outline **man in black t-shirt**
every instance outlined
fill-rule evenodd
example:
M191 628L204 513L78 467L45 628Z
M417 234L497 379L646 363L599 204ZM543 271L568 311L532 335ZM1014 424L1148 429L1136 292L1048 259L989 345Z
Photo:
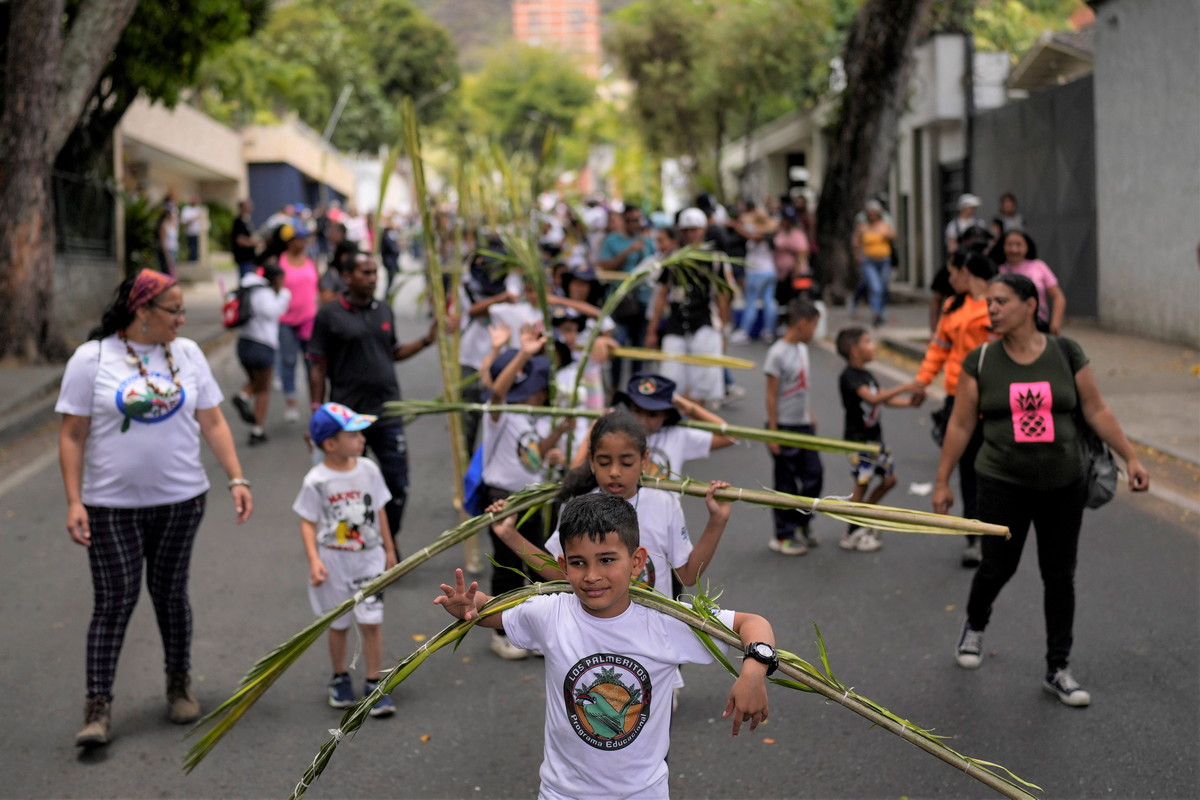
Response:
M359 413L379 415L386 402L400 399L400 390L393 362L407 360L435 342L437 335L435 322L423 338L400 344L395 336L393 311L389 306L374 299L379 267L367 254L360 254L343 260L341 276L347 288L341 297L322 306L316 317L307 356L311 363L310 386L312 409L316 410L327 400L345 405ZM403 424L399 418L382 418L363 432L393 496L385 508L394 539L399 535L407 496L408 474L407 444ZM326 380L330 389L326 397Z
M252 203L249 199L239 201L237 217L233 221L230 240L230 249L233 259L239 270L239 277L243 276L254 269L256 265L257 247L260 243L251 226Z

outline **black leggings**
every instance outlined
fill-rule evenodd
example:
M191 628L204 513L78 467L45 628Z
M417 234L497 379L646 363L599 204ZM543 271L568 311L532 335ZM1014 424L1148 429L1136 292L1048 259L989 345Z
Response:
M1007 526L1012 534L1008 541L998 536L982 536L982 562L974 576L967 606L968 622L973 629L981 631L988 625L994 600L1017 569L1031 522L1036 530L1038 562L1044 589L1043 602L1046 632L1046 663L1050 672L1067 666L1073 641L1073 621L1075 605L1074 577L1077 559L1077 549L1084 505L1084 481L1080 479L1064 487L1044 490L1034 489L978 476L979 517L982 521Z
M977 486L977 477L975 469L975 461L983 442L982 422L978 422L970 439L958 463L958 469L960 488L960 495L962 499L962 516L967 519L978 519ZM950 395L945 398L946 419L949 420L954 406L955 397ZM966 535L968 544L975 544L980 537L974 535Z

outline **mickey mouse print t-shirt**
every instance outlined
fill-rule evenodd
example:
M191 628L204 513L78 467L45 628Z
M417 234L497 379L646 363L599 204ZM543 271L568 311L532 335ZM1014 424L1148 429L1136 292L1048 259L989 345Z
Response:
M293 504L293 510L302 518L315 524L317 544L321 547L346 551L357 551L380 546L382 541L378 520L383 508L392 496L377 465L367 458L359 457L351 471L332 470L323 463L315 465L305 477L303 485Z

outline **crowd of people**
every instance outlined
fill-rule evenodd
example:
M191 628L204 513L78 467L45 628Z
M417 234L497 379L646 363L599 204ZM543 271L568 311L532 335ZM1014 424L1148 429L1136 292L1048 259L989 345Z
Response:
M528 579L567 577L574 594L543 598L489 619L492 652L507 660L546 657L547 697L562 696L563 678L594 652L620 654L606 669L626 669L679 699L681 663L712 660L681 628L630 607L631 577L673 598L711 566L732 513L714 480L706 498L707 523L693 543L677 495L642 486L642 476L687 477L689 461L712 457L736 439L680 425L690 419L728 427L717 411L740 395L725 369L704 359L756 340L765 344L765 428L806 435L818 430L810 399L815 381L837 382L844 439L860 445L839 488L857 502L880 503L897 481L880 410L920 406L939 371L946 375L933 508L947 514L955 499L948 480L957 467L965 515L1009 527L1011 540L968 538L961 564L976 569L954 659L965 669L978 668L993 602L1015 570L1032 524L1045 588L1047 690L1068 706L1086 706L1091 698L1068 671L1074 609L1073 576L1083 509L1084 467L1077 448L1083 425L1090 426L1125 462L1131 490L1147 489L1149 476L1100 395L1081 347L1060 335L1066 299L1008 197L994 228L977 217L978 198L965 194L948 229L945 296L932 317L935 331L920 371L913 381L885 389L870 369L876 347L871 328L851 324L832 337L845 366L837 376L814 374L808 350L824 314L813 257L812 218L801 197L726 210L708 194L674 216L591 200L579 211L551 206L538 219L542 283L511 269L496 231L470 231L457 294L447 297L446 325L459 331L463 396L492 406L467 417L465 444L478 461L487 512L502 512L509 497L533 483L559 481L562 488L551 512L493 523L491 594L502 594ZM209 486L197 459L204 438L227 474L237 520L248 519L253 501L221 409L222 396L196 344L177 335L184 318L183 294L170 275L146 270L121 285L102 324L69 363L58 406L68 531L88 551L97 601L88 638L87 706L77 744L93 747L109 741L113 674L145 562L164 643L170 717L186 723L201 713L189 688L187 566ZM318 228L292 208L283 208L256 231L245 201L230 239L251 317L239 330L237 354L248 378L230 402L250 427L249 446L263 445L273 371L278 368L286 422L301 422L315 458L294 502L308 565L313 612L328 611L400 558L409 469L405 426L384 407L402 396L395 366L436 342L437 323L412 342L399 341L386 281L382 286L370 221L348 212ZM569 725L549 705L543 785L564 796L590 796L598 749L628 746L638 787L665 786L670 711L615 679L624 696L579 683L568 698ZM778 666L770 624L756 615L721 612L743 641L745 661L726 708L734 729L767 719L764 678ZM342 709L375 692L381 676L383 598L377 595L356 605L367 669L363 695L356 693L346 660L347 615L330 630L328 704ZM882 204L872 200L853 234L875 325L883 324L896 234ZM776 491L819 497L829 488L821 457L814 451L775 441L766 445ZM819 544L808 515L776 508L768 550L800 557ZM471 619L488 598L458 573L436 598L454 616ZM884 546L879 530L850 523L836 541L842 550L869 554ZM592 424L550 412L554 406L609 410ZM614 306L605 303L610 287L632 274L644 280ZM660 350L657 362L616 357L622 345ZM630 629L670 646L666 654L631 645ZM158 478L131 480L117 465L133 458ZM371 715L390 716L395 704L376 692ZM304 415L296 361L305 365L308 414ZM533 406L531 412L502 410L507 403Z

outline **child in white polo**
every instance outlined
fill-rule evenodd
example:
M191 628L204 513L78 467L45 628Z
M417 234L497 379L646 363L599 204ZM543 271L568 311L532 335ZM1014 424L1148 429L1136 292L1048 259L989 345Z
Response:
M358 414L339 403L326 403L313 414L308 431L314 444L323 454L323 460L310 469L292 508L301 518L301 531L309 563L310 577L309 595L314 613L322 615L358 592L362 586L396 564L396 555L384 508L392 496L376 463L362 457L365 441L362 431L376 420L375 416ZM371 595L355 606L352 612L361 632L367 673L364 695L374 691L381 677L383 596ZM346 648L350 617L347 613L331 624L328 637L333 674L328 690L328 703L335 708L346 708L358 702L347 667ZM384 694L369 713L377 718L394 714L394 702Z

